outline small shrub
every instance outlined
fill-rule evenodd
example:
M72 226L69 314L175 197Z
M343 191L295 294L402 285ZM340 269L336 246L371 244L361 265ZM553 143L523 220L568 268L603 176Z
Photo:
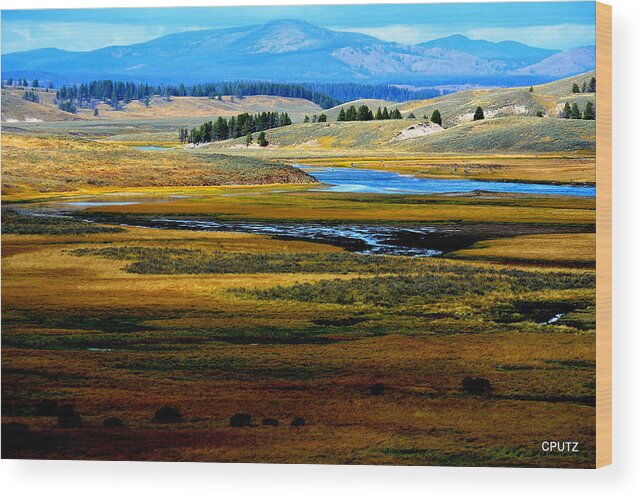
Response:
M245 413L238 413L230 418L230 427L244 427L252 425L252 419L250 415Z
M113 428L122 427L123 425L123 420L117 417L107 417L103 422L103 426L106 427Z
M164 406L157 410L154 416L153 421L159 423L178 423L182 421L182 416L178 409L172 407Z
M481 395L487 394L491 392L492 387L489 379L466 376L462 381L462 387L464 391L470 394Z
M384 390L385 388L383 384L381 383L376 383L372 385L371 385L369 389L369 394L374 396L378 396L384 394Z
M297 417L292 420L290 424L292 428L293 427L297 427L304 426L306 423L305 419L301 417Z
M267 426L271 426L275 427L279 426L279 422L277 419L271 418L266 418L262 420L262 425Z

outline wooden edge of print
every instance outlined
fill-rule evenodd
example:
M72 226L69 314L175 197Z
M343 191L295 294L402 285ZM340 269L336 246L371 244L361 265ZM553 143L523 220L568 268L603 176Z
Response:
M596 467L602 467L612 463L612 228L611 224L612 214L612 50L612 7L608 5L596 2L597 101L596 138L596 184L597 188L596 253L596 315L596 443Z

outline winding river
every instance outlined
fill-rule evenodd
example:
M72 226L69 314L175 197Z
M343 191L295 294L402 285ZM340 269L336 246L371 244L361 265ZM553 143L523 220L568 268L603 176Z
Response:
M162 229L177 229L207 231L229 231L268 235L283 239L296 239L338 245L350 250L364 253L421 256L432 256L467 247L481 240L538 233L583 232L592 231L591 227L545 225L480 223L476 224L395 224L355 223L328 223L214 219L210 217L188 216L136 215L108 213L85 213L81 217L87 221L119 224ZM587 186L536 184L448 179L435 179L419 178L386 171L350 168L313 168L304 167L326 186L313 189L331 192L364 193L382 193L392 195L455 193L474 192L580 196L595 197L595 188ZM86 208L111 205L145 203L153 200L109 201L82 201L57 204L59 215L70 215Z
M465 193L477 191L497 193L574 196L595 197L596 191L595 186L506 182L473 180L469 179L445 179L416 177L395 172L369 169L347 168L313 168L302 165L294 165L306 170L320 181L329 185L323 190L334 192L376 193L383 194L422 194Z

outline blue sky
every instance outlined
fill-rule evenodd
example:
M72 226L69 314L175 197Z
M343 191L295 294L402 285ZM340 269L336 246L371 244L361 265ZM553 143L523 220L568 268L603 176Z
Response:
M519 2L513 3L473 3L419 4L337 5L165 8L28 10L6 10L2 12L2 53L50 47L79 51L84 51L112 45L123 45L145 41L167 34L190 30L220 28L258 24L277 19L290 18L301 19L327 28L365 33L385 40L411 44L457 33L493 41L514 40L540 47L558 49L595 44L595 2Z

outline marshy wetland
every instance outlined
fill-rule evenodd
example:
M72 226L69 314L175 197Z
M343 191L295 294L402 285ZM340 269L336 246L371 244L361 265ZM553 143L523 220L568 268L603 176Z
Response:
M28 424L28 435L8 451L12 456L62 458L71 453L80 458L401 464L450 464L593 466L594 346L593 197L495 194L433 195L387 195L253 187L244 188L173 189L7 205L3 214L3 419ZM572 456L546 457L537 448L543 432L580 439L583 452ZM82 428L59 428L54 417L37 415L43 399L72 405L82 417ZM466 376L488 379L492 390L483 393L467 392L461 384ZM179 409L180 418L169 423L156 422L153 414L163 406ZM237 412L251 416L250 426L231 426L230 420ZM102 427L108 417L121 418L123 427ZM305 426L290 426L295 418L304 418Z

